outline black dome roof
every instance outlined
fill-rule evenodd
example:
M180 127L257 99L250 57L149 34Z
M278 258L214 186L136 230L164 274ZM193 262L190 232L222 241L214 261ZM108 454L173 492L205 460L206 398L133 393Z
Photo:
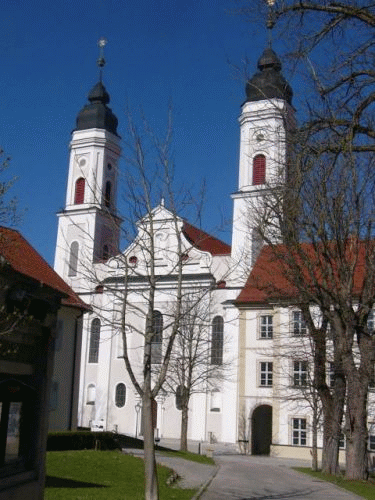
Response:
M88 99L90 103L85 105L79 113L76 120L76 130L84 130L94 128L104 129L116 135L117 135L117 131L118 119L107 105L110 101L109 95L102 82L98 82L92 89L89 94Z
M277 98L282 99L291 104L293 95L293 91L281 72L282 65L275 52L270 48L266 48L258 61L258 67L259 71L247 82L246 87L247 102L263 100L273 98Z

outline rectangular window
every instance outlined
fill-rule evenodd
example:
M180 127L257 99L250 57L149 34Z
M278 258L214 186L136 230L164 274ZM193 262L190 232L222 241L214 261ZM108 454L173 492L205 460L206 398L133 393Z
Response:
M302 387L307 385L307 371L308 365L306 361L294 361L293 364L293 385L296 387Z
M307 430L306 419L298 418L293 418L292 421L292 444L295 446L306 446L307 444Z
M369 438L368 444L369 450L374 451L375 451L375 435L370 433Z
M307 329L306 324L303 318L302 313L301 311L293 311L292 316L292 332L293 336L305 336L307 333Z
M262 315L260 318L260 338L263 339L272 339L273 337L273 316L271 315Z
M271 362L261 362L260 365L260 385L264 387L271 387L273 382L273 363Z

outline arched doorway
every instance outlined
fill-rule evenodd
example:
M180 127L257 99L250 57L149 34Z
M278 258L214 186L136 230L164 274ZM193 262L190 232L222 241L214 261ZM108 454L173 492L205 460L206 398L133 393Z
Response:
M268 405L260 405L253 412L251 422L252 449L251 449L252 455L270 455L270 447L272 440L272 407Z

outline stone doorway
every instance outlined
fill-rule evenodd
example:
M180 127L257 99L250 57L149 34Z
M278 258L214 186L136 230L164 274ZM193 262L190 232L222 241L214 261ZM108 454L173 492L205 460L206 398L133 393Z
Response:
M268 405L260 405L253 412L251 422L251 434L252 438L251 443L251 451L252 455L270 455L270 448L272 441L272 407Z

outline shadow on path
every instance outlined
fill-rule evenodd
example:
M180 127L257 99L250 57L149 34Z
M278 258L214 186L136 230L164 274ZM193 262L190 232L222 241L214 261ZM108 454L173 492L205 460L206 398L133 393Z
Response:
M296 490L289 492L279 493L261 494L254 496L238 499L241 500L286 500L296 498L308 498L309 495L314 493L318 490L312 489L307 489L305 490Z
M45 487L48 488L105 488L109 486L100 484L78 481L73 479L50 476L46 477Z

